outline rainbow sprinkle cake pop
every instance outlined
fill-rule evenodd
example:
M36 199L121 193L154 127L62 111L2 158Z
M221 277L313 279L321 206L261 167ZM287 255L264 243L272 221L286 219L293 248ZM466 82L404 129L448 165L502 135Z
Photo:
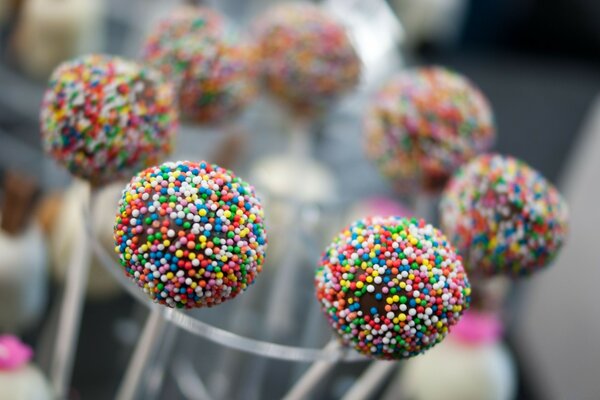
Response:
M184 162L167 163L144 170L134 177L124 190L115 224L115 236L116 250L126 274L155 301L170 307L187 308L210 307L235 297L250 285L262 268L266 246L266 235L263 223L263 209L251 186L226 169L203 162Z
M460 258L439 230L421 220L396 217L374 217L357 221L340 233L326 249L316 274L317 297L329 321L345 343L351 345L360 353L381 359L398 359L407 358L423 352L443 340L449 330L458 320L470 301L470 286Z
M254 82L256 74L255 63L255 52L253 48L233 41L225 31L225 24L221 16L212 10L203 7L183 6L178 8L169 16L161 21L147 39L143 51L143 59L150 65L160 70L166 77L175 81L179 92L179 105L184 116L199 123L218 123L242 109L253 97L256 91Z
M255 27L260 56L260 68L263 81L267 89L276 97L281 99L297 112L310 114L324 109L342 94L356 86L360 78L361 62L343 26L317 6L306 3L287 3L272 7L257 22Z
M177 128L177 113L174 107L174 92L171 85L163 81L159 75L136 64L118 57L103 55L89 55L60 64L52 75L42 103L40 120L43 143L46 151L67 168L72 174L90 181L94 184L101 184L129 176L141 169L156 163L171 150L171 143Z
M440 211L443 228L463 256L468 270L482 275L505 274L513 276L528 275L546 266L554 259L566 238L568 219L568 208L559 191L539 173L523 162L511 157L487 153L476 158L458 170L443 193L440 205Z
M489 150L493 143L495 135L492 112L483 94L465 78L444 68L431 67L404 71L395 77L378 92L365 117L365 147L367 156L377 164L384 175L390 179L399 191L406 192L416 185L426 190L435 192L441 190L455 169L479 153Z

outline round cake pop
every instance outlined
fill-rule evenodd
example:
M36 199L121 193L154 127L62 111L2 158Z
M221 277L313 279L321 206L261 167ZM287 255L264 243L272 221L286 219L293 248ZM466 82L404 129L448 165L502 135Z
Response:
M464 258L466 268L470 271L484 275L503 274L514 276L527 275L549 264L554 258L563 244L567 232L568 214L567 206L557 189L538 172L523 162L512 157L495 154L486 154L478 157L459 169L450 181L442 196L440 207L442 226Z
M177 127L177 113L174 107L174 92L171 85L164 82L158 74L122 58L104 55L89 55L60 64L52 75L41 106L41 129L44 147L56 159L75 175L88 180L95 184L102 184L115 179L122 178L157 162L171 150L171 142Z
M40 369L30 361L33 356L33 352L31 348L20 341L17 337L10 335L2 335L0 338L0 386L2 389L0 392L0 400L49 400L55 397L48 382Z
M460 75L439 66L405 71L396 76L377 93L365 117L365 147L367 156L376 163L384 175L392 181L398 190L406 192L416 185L424 190L435 192L441 190L455 169L479 153L489 150L495 139L492 111L484 95L471 83Z
M203 162L198 163L185 161L165 164L144 170L134 177L124 190L115 224L116 250L126 274L155 301L170 307L186 308L209 307L235 297L254 281L257 274L261 271L266 247L266 235L263 223L263 209L251 186L226 169Z
M273 6L257 21L255 30L257 35L260 73L267 89L276 97L281 99L297 112L310 113L324 109L343 93L356 86L360 78L361 62L343 26L317 6L306 3L287 3Z
M350 345L363 354L382 359L403 359L419 354L442 341L450 329L458 320L470 301L470 286L460 258L439 230L421 220L396 217L373 217L357 221L339 234L325 251L316 274L317 297L330 323L346 344Z
M184 116L199 123L214 123L221 122L243 108L253 97L256 92L255 83L255 52L252 47L233 41L231 36L226 33L224 22L220 15L208 8L188 6L179 7L169 16L161 21L147 39L143 51L143 59L150 65L160 70L166 77L175 81L178 91L180 108Z
M482 313L469 310L463 316L448 339L434 350L406 364L392 382L381 399L386 400L397 399L399 391L409 399L467 399L490 400L512 400L516 398L518 378L515 361L509 349L502 341L502 324L499 317L491 313ZM436 384L430 384L434 375Z

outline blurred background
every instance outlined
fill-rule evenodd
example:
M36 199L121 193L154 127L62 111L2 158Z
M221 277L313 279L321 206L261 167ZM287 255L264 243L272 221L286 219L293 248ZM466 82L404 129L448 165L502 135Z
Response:
M364 30L394 37L392 71L399 66L437 64L451 67L472 79L489 98L494 109L498 130L497 151L524 159L563 190L572 210L571 239L554 267L532 280L521 282L511 294L512 322L505 337L516 361L518 373L517 399L598 399L600 395L600 324L595 283L600 282L600 270L595 252L598 218L597 200L600 165L600 31L600 2L589 0L395 0L384 1L354 0L341 7L339 1L324 2L342 14L369 11L357 24ZM0 182L10 170L31 178L37 183L36 200L44 206L36 212L33 207L26 220L39 222L47 236L49 254L62 245L52 242L53 227L43 226L73 194L70 176L42 153L38 123L39 107L49 74L58 63L79 54L102 52L138 58L143 40L157 18L169 12L178 2L153 0L0 0ZM145 312L107 276L105 286L87 298L70 396L77 399L112 399L140 332ZM337 105L320 125L315 140L315 157L330 169L347 199L373 194L390 195L391 190L364 158L361 146L361 106L380 82L375 77ZM16 333L36 350L36 362L44 372L48 368L63 281L60 277L60 255L53 255L48 263L41 299L30 307L31 318L11 318L18 310L10 309L11 302L2 302L2 333ZM247 176L249 162L261 155L282 152L286 145L276 118L267 117L269 104L259 99L241 118L248 132L237 175ZM215 130L183 126L179 144L187 158L212 158L224 140ZM220 0L213 4L242 29L256 14L273 1ZM186 394L168 377L159 398L186 398ZM323 398L336 398L351 383L341 380L338 386L325 389ZM19 297L2 284L4 273L0 260L0 296ZM362 366L348 368L348 380L356 376ZM375 178L364 181L368 173ZM25 307L20 301L13 307ZM282 394L274 391L272 399Z

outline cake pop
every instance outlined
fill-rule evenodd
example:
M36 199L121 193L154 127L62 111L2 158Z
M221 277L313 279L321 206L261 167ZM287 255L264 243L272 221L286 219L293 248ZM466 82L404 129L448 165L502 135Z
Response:
M522 161L511 157L494 154L485 154L476 158L458 170L451 180L443 193L440 205L441 220L443 228L464 258L466 268L474 273L485 275L504 274L512 276L528 275L550 264L563 244L567 233L568 215L567 205L557 189L538 172Z
M180 161L149 168L136 175L126 187L121 198L115 226L115 244L125 273L156 302L172 307L184 308L209 307L235 297L250 285L262 268L266 246L266 234L263 224L263 209L251 186L229 171L215 165L199 162Z
M232 35L227 32L223 18L215 12L205 7L182 6L161 21L148 37L143 50L143 58L145 62L161 71L166 77L174 81L178 90L179 106L184 116L199 123L217 123L223 121L248 104L255 94L255 53L253 47L234 40Z
M493 143L495 135L492 112L484 95L464 77L447 69L438 67L430 67L404 71L397 75L376 94L365 118L365 148L367 156L376 163L384 175L390 179L399 191L406 192L416 186L427 191L436 192L442 189L449 177L455 169L479 153L489 150Z
M255 29L258 45L260 73L265 86L275 97L281 99L295 111L304 114L311 114L316 111L321 111L328 106L343 93L355 87L360 82L361 62L343 26L317 6L306 3L286 3L272 7L256 22Z
M444 398L449 399L506 400L516 399L517 377L515 362L508 348L502 341L502 324L497 316L492 313L485 313L468 310L454 328L449 338L433 350L405 365L391 385L382 396L382 400L396 400L399 389L408 399L423 400ZM436 385L431 384L431 376L435 376Z
M115 206L121 197L124 184L120 181L107 184L97 191L94 200L93 208L88 212L84 211L90 200L90 195L85 182L76 181L62 194L60 204L56 210L47 234L50 262L54 279L61 283L63 283L68 274L68 266L64 261L69 259L75 247L79 245L77 238L87 234L86 223L91 222L91 235L101 246L106 253L117 259L113 251L114 247L113 230ZM104 300L112 298L121 293L122 289L112 276L108 275L102 264L101 258L94 251L90 258L90 277L87 283L86 297L96 300Z
M460 259L451 245L439 230L421 220L396 217L373 217L357 221L340 233L326 249L316 274L317 297L331 325L344 342L363 354L382 359L403 359L419 354L441 342L470 303L470 285Z
M24 344L16 337L9 335L2 335L0 338L0 386L2 389L0 392L0 400L50 400L54 397L46 379L38 367L30 363L33 353L30 347Z
M119 57L103 55L89 55L61 63L53 73L43 99L41 110L41 132L45 149L74 175L85 179L96 185L127 176L160 160L171 148L171 141L177 126L177 113L173 106L174 93L171 85L163 81L159 74Z

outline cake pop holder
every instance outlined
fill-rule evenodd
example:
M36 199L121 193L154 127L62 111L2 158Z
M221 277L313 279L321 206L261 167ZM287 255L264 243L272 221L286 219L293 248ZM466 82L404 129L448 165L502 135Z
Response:
M331 370L338 362L363 362L369 360L349 348L339 345L336 339L331 339L330 329L314 298L312 273L322 250L309 227L320 215L333 217L324 219L330 222L347 207L347 203L315 204L303 204L273 195L270 199L287 203L303 217L304 224L296 222L289 238L275 237L270 240L281 240L288 245L285 262L277 267L267 264L255 284L237 299L212 308L187 311L169 308L152 303L124 274L115 256L111 255L93 235L92 220L86 219L86 239L104 268L123 288L127 293L149 309L150 313L139 339L119 390L119 398L136 398L134 394L143 392L146 398L161 389L159 383L147 377L156 373L146 371L162 364L158 375L165 374L168 368L182 394L199 388L210 393L200 376L205 376L212 381L215 374L234 375L241 369L237 361L245 355L259 356L257 380L269 369L268 360L285 361L297 363L314 363L293 388L290 395L299 390L310 392L325 374L325 370ZM198 346L198 338L220 345L210 374L202 373L195 361L207 362L204 351L206 346ZM182 338L161 344L162 332L177 327L187 335L192 346L182 353L176 346L187 341ZM263 388L248 386L240 376L241 390L260 393ZM304 372L298 367L288 374L297 376ZM165 366L169 357L175 354L174 360L169 366ZM303 271L306 279L293 278ZM289 316L282 321L275 317L283 314ZM288 301L276 302L272 300L286 297ZM278 282L288 282L281 287L272 284ZM189 351L196 346L200 352Z

